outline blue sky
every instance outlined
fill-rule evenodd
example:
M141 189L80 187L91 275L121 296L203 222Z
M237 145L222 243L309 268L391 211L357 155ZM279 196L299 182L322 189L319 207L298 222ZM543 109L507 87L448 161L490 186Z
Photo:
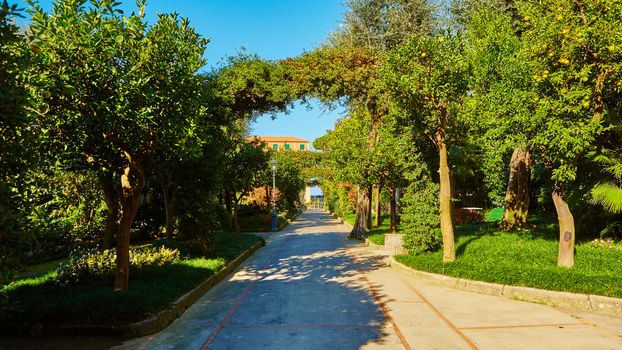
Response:
M206 52L209 67L217 64L224 56L236 54L242 47L249 53L255 53L266 59L279 59L295 56L312 49L322 43L331 31L337 27L345 10L342 4L343 0L187 0L183 1L161 0L152 0L147 3L147 19L151 24L155 21L157 13L177 12L184 17L188 17L198 32L211 40ZM252 125L253 134L271 136L297 136L312 141L325 133L327 129L331 129L343 110L327 111L316 103L311 111L299 105L287 115L279 114L275 121L269 116L262 116ZM122 0L124 10L129 13L135 9L134 1ZM45 9L50 9L53 1L41 0L40 4ZM16 3L21 7L27 7L23 0L9 0L10 3Z

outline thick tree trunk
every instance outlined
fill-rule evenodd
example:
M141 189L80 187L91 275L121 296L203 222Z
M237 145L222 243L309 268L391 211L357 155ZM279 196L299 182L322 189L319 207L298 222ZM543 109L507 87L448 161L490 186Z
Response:
M530 195L530 184L531 156L529 151L524 151L521 147L514 149L510 164L510 172L506 194L504 208L503 218L501 226L504 230L520 230L528 227L527 221Z
M444 251L443 260L447 262L455 261L455 244L454 231L453 204L451 200L452 188L450 171L448 157L448 150L443 129L435 135L435 139L439 153L439 164L440 186L439 198L440 206L440 219Z
M382 185L379 185L375 187L374 200L374 209L376 213L374 227L379 227L382 223L381 202L381 198Z
M103 249L112 249L114 240L118 233L119 227L119 194L114 185L112 174L103 174L99 177L104 195L104 199L107 209L106 225L103 240Z
M390 204L390 227L391 233L396 233L397 231L397 196L396 189L395 187L391 187Z
M116 270L114 290L118 292L122 292L127 291L129 282L129 267L130 269L129 257L131 230L132 224L140 206L140 195L145 183L144 174L139 163L135 163L125 167L121 176L122 200L121 198L122 212L119 228L119 236L117 240L117 251Z
M356 214L355 223L353 229L350 234L350 237L353 238L362 239L367 231L369 231L369 227L368 212L370 208L370 203L369 192L366 190L363 191L359 185L356 208Z
M558 218L560 238L559 239L558 266L571 268L574 264L574 253L575 233L574 220L569 207L564 197L564 191L561 184L556 184L553 190L552 195L553 202L555 206Z

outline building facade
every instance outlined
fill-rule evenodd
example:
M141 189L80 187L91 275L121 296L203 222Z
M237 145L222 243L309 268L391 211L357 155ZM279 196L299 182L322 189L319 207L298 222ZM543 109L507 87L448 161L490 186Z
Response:
M277 151L283 150L292 151L309 151L310 144L309 141L300 138L289 136L252 136L246 138L249 140L256 138L263 142L265 142L268 148Z

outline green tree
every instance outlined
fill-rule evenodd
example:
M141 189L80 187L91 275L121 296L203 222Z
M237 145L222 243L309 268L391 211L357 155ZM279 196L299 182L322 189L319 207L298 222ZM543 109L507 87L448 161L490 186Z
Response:
M486 186L493 202L504 202L504 209L502 227L509 230L526 229L530 194L530 181L533 144L532 140L540 124L534 117L536 95L529 62L520 38L512 24L510 13L500 12L497 7L486 4L473 9L466 24L467 38L469 42L468 59L472 62L473 72L471 83L472 94L466 100L466 110L472 122L471 142L480 146L483 150L481 160L485 174ZM511 153L509 165L506 160Z
M377 141L381 120L388 114L389 102L385 92L380 88L380 77L378 69L387 51L412 36L430 34L434 26L433 13L435 9L424 0L353 0L346 3L348 8L342 26L332 35L329 43L289 63L294 66L293 73L294 86L299 95L315 97L327 104L342 102L349 106L352 116L366 120L370 124L369 133L363 137L371 141ZM359 199L356 206L356 221L350 236L360 238L371 228L371 213L372 187L379 179L359 184ZM365 170L360 177L367 180L372 174ZM367 142L369 153L374 142Z
M200 81L196 73L204 64L202 56L207 42L190 27L188 20L179 18L176 14L160 15L154 26L148 27L144 18L144 2L138 2L139 11L125 17L115 1L86 1L65 0L56 2L51 12L47 13L34 3L31 29L33 37L32 48L40 53L36 57L37 72L41 78L37 85L44 98L40 120L52 137L66 148L62 155L68 162L102 171L109 170L120 177L120 194L121 212L117 246L117 267L114 290L125 291L129 286L129 249L130 229L140 205L141 192L145 183L144 161L156 152L173 147L172 140L180 140L187 136L196 115L183 115L185 103L197 92Z
M462 102L468 90L468 80L470 68L464 54L464 41L462 36L446 34L427 38L414 38L408 43L398 47L394 52L390 53L384 72L386 86L394 95L397 103L405 114L404 123L410 126L415 126L432 140L438 151L440 184L439 201L440 217L444 251L444 261L455 261L455 247L451 171L449 163L449 144L460 120L459 115Z
M622 3L618 1L606 2L596 0L584 1L567 0L559 1L547 0L538 2L520 1L517 6L522 16L524 28L523 39L531 55L535 73L534 79L539 93L536 112L543 122L534 141L543 162L551 172L554 183L552 197L558 216L560 241L558 259L558 266L572 267L574 263L575 224L571 209L566 199L567 187L575 180L577 161L585 156L592 147L596 138L601 134L607 117L606 101L609 95L618 96L622 85L620 78L621 68L622 26L619 25Z
M285 151L280 151L275 153L273 157L277 162L277 166L276 187L281 195L279 199L283 201L283 205L288 212L289 212L296 208L297 204L300 204L300 197L301 193L305 188L305 180L302 175L301 164L297 162L298 158L295 154L302 153L309 153L307 152ZM272 182L272 173L271 168L267 167L266 170L267 185L271 186Z
M262 181L265 169L269 167L268 161L270 160L271 154L265 151L265 145L256 140L248 141L240 138L237 143L232 145L230 149L225 153L223 161L225 165L224 178L224 187L228 194L228 201L232 201L230 205L233 229L236 234L240 234L240 227L238 215L239 204L244 197L249 194L252 189L262 185Z
M7 1L1 1L0 6L0 286L12 281L31 238L25 225L26 207L28 203L27 185L25 177L27 170L32 166L33 156L33 146L32 141L38 137L38 131L31 127L32 121L26 110L31 106L30 97L27 90L29 58L30 54L24 39L19 33L14 23L15 16L21 16L16 5L9 5Z

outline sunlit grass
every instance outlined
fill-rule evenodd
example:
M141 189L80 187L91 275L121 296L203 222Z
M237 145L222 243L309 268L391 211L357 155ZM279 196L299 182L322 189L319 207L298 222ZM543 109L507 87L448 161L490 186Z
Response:
M544 227L545 234L541 234L537 231L516 233L497 232L492 225L473 225L459 228L457 240L457 260L452 263L442 263L442 251L426 255L414 256L401 255L395 257L398 261L419 270L463 278L503 284L524 286L552 290L601 295L615 297L622 297L622 250L599 248L587 242L577 244L575 266L569 269L557 266L558 243L550 233L549 227Z

